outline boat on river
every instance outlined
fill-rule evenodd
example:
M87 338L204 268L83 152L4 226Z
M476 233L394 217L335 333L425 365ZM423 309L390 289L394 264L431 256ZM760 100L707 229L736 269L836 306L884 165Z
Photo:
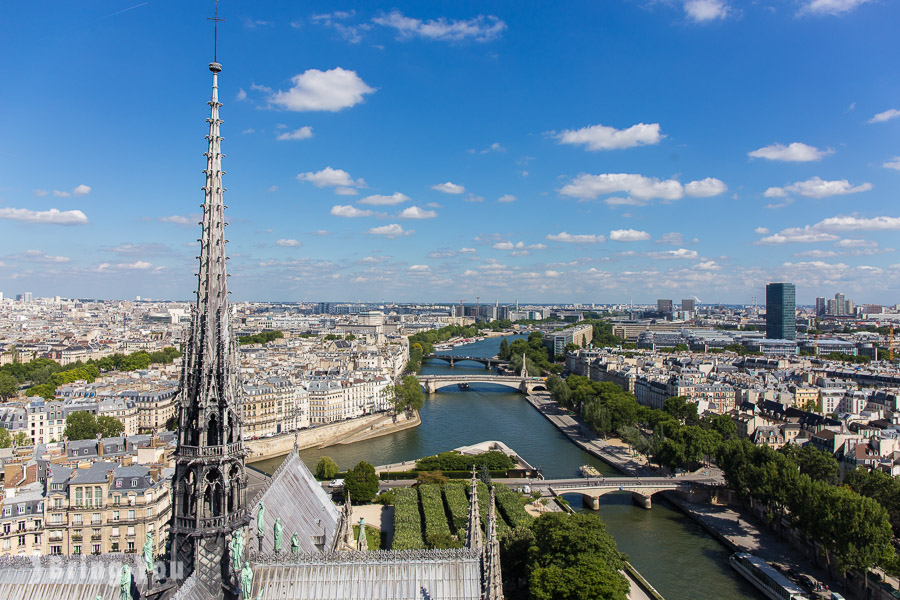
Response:
M462 390L468 390L470 386L468 382L461 382L457 384L459 389Z
M579 470L582 476L588 478L597 477L601 477L602 475L598 469L591 465L582 465Z
M809 596L797 585L761 558L748 553L736 553L728 559L731 566L742 575L768 598L775 600L808 600Z

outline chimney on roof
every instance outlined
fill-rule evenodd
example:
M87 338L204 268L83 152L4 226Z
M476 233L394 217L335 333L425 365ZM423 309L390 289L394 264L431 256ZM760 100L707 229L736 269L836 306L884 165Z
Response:
M103 446L102 437L100 433L96 433L97 443L97 453L98 457L102 458L103 454Z

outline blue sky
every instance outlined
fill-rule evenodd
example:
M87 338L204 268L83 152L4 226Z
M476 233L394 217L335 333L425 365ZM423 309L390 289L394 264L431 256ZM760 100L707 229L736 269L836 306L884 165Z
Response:
M842 291L859 302L899 302L900 72L896 69L900 4L889 0L631 0L595 2L395 2L223 2L219 38L220 75L233 298L240 300L491 301L574 302L643 302L696 295L705 302L751 302L769 281L794 281L801 304ZM7 296L30 290L39 296L192 298L211 74L212 2L90 2L0 4L0 288Z

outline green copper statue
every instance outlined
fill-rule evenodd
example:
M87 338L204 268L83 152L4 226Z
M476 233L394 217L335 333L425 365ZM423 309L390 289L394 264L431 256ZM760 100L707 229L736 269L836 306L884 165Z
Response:
M153 536L152 532L147 532L146 536L146 540L142 548L142 558L147 572L151 574L154 570L154 549Z
M297 532L294 532L291 538L291 552L294 554L299 554L300 549L300 545L299 538Z
M232 538L229 545L230 556L232 564L232 568L236 574L240 573L242 564L244 540L243 539L243 534L241 530L237 530L232 534Z
M260 503L256 516L257 534L261 538L264 534L264 529L265 509L264 504Z
M240 581L242 598L247 599L251 598L253 574L252 570L248 562L245 562L240 574Z
M283 535L284 527L280 517L277 517L275 522L274 529L274 551L277 552L281 551L283 539Z
M120 580L120 600L131 600L132 571L130 566L126 564L122 568Z

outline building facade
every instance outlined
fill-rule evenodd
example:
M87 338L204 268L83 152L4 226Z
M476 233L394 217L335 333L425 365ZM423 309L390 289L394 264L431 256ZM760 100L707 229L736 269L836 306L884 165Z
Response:
M766 335L767 339L796 340L796 291L794 283L771 283L766 286Z

